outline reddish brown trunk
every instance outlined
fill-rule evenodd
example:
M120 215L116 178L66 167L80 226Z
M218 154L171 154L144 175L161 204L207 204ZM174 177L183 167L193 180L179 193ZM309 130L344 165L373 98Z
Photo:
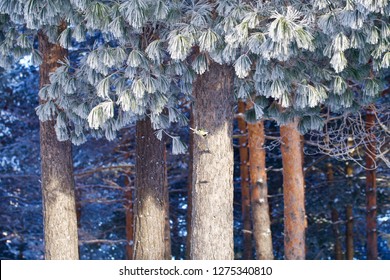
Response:
M251 201L253 221L253 228L256 251L256 258L262 260L269 260L274 258L273 252L270 217L268 198L268 191L266 167L266 153L264 147L265 142L264 125L262 121L255 124L248 123L248 135L249 157L250 172L251 192Z
M373 260L378 259L377 232L377 220L376 222L377 214L376 179L376 145L375 138L372 131L375 125L375 114L370 108L366 113L366 131L369 135L367 140L365 160L366 162L366 218L367 244L367 259Z
M339 222L339 216L338 211L334 208L332 208L331 213L332 224L333 232L335 239L335 243L334 247L335 257L336 260L342 260L343 258L342 246L341 241L340 233L338 224Z
M40 122L40 138L42 185L44 226L45 248L45 258L54 260L79 259L78 249L77 220L75 197L75 188L73 174L72 146L70 141L58 141L55 130L55 120L52 121ZM64 59L67 55L67 51L58 45L49 43L48 38L41 30L38 34L39 45L39 49L43 56L43 60L40 66L40 88L50 83L49 74L55 71L59 66L58 61ZM44 100L40 100L40 104L47 102ZM62 30L67 26L63 25L60 29Z
M353 210L352 205L347 205L346 210L346 257L347 260L353 260L354 254L353 227Z
M243 259L247 260L252 258L252 238L250 210L251 203L250 200L249 171L248 164L249 157L248 144L247 146L248 137L246 136L247 130L246 122L241 116L238 120L238 127L241 134L239 140L240 169L241 185L242 214L243 226ZM238 112L242 114L245 112L245 103L241 101L238 104Z
M283 168L284 210L284 224L285 226L284 233L285 259L305 259L305 214L304 191L304 179L302 166L301 143L300 134L298 130L298 122L297 118L294 122L281 126L280 130L282 145L281 145Z
M134 222L133 201L133 192L129 177L127 175L125 178L125 182L124 182L126 190L125 191L125 201L126 201L125 205L126 229L126 259L131 260L133 259L134 251Z
M338 260L342 260L343 258L341 239L339 227L339 214L336 208L332 206L331 211L332 228L334 236L335 241L334 243L335 259ZM332 195L331 197L332 201L332 205L336 194L333 188L334 188L334 174L333 167L331 163L327 163L327 178L328 184L331 189Z
M334 176L333 165L330 163L328 163L327 166L327 180L330 186L333 187L334 180Z

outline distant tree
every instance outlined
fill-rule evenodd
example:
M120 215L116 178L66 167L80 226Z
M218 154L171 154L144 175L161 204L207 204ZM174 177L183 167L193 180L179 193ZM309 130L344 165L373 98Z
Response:
M366 118L365 118L367 138L367 143L365 153L366 182L366 211L367 215L366 219L367 247L367 259L373 260L378 259L378 252L377 229L377 195L376 172L376 168L377 166L376 161L377 145L375 137L373 130L376 122L376 113L374 108L366 109Z
M40 240L43 236L41 212L41 193L39 185L40 166L39 157L39 121L36 117L34 107L38 105L38 70L34 67L16 63L12 68L5 70L0 68L0 197L1 201L0 212L0 230L3 234L0 247L1 259L24 259L41 258L44 247Z
M353 206L350 204L346 206L346 259L349 260L353 260L354 256L354 225Z
M286 125L282 125L280 129L281 139L281 145L283 165L283 182L284 204L284 235L285 259L305 259L305 211L304 178L302 166L301 145L301 141L300 134L298 130L298 118L294 122Z
M271 226L270 213L268 199L268 188L266 168L266 159L264 121L261 121L254 124L252 123L248 123L248 134L249 156L250 173L251 195L251 205L253 221L253 232L256 248L256 255L257 259L266 260L270 260L274 258L273 253Z
M241 196L243 228L243 259L251 259L253 254L252 251L252 234L251 211L251 202L250 188L249 165L249 160L248 137L247 124L244 118L242 117L245 112L246 108L245 102L239 100L238 105L238 112L240 116L238 119L238 126L240 134L239 143L240 167Z

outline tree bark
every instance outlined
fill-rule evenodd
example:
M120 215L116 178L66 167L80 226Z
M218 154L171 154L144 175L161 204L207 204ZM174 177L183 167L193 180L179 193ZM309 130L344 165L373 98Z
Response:
M166 258L166 230L167 205L166 184L167 180L166 167L166 150L165 143L157 139L155 135L149 118L137 121L136 128L136 199L134 203L135 226L134 249L134 259L139 260L162 260Z
M338 260L342 260L343 256L341 240L340 232L338 222L339 224L339 214L337 210L333 204L333 202L336 196L336 193L334 189L334 175L333 166L330 162L327 165L327 180L328 184L331 189L331 212L332 228L334 236L334 241L335 239L334 245L335 259Z
M264 147L265 142L264 125L263 121L253 124L248 123L248 132L250 171L251 193L251 198L254 236L256 249L256 257L260 260L271 260L274 258L273 253L271 226L268 199L268 189L266 167L266 153Z
M191 259L200 259L213 260L234 258L233 245L233 159L232 136L233 106L233 81L234 73L232 67L220 65L212 62L207 72L197 78L194 84L193 93L195 100L193 104L193 112L195 129L203 129L210 133L206 136L194 135L193 177L192 206Z
M75 198L75 189L73 172L72 146L70 141L58 141L55 130L55 120L40 123L41 174L43 203L44 230L45 248L45 258L52 260L74 260L79 258L78 247L77 224L77 220ZM49 74L55 71L59 67L58 60L64 59L67 55L67 51L58 45L49 43L47 36L41 31L38 33L39 49L43 56L43 60L40 69L40 88L50 83ZM41 105L46 100L40 100Z
M341 260L343 259L343 255L341 241L339 227L338 225L339 221L339 216L338 212L336 208L332 208L331 211L332 227L334 235L335 241L334 247L335 257L336 260Z
M372 109L368 109L366 112L366 131L369 136L367 140L365 160L366 162L366 219L367 245L367 259L373 260L378 259L377 226L377 211L376 180L376 147L375 138L372 131L375 125L375 115Z
M250 212L251 208L250 194L249 177L249 156L248 145L247 126L246 121L242 118L238 118L238 127L241 134L239 140L240 169L241 185L242 214L243 226L243 259L246 260L252 259L252 239L251 214ZM244 102L240 101L238 104L238 112L242 114L245 113L245 108L246 106Z
M169 194L168 173L168 167L166 163L167 161L166 147L164 143L164 159L165 165L164 163L165 169L164 173L165 178L164 191L164 200L165 212L164 210L165 218L165 229L164 227L165 234L164 232L165 255L164 259L169 260L173 259L172 258L171 245L171 237L170 216L170 211Z
M354 254L353 227L353 210L352 205L347 205L346 210L346 244L346 259L349 260L353 260Z
M134 222L133 201L133 190L131 189L131 185L130 180L128 176L125 176L124 183L126 188L125 193L125 210L126 242L126 259L131 260L133 259L134 253Z
M281 126L280 130L282 145L281 145L283 168L284 209L284 234L285 258L293 260L301 260L305 259L305 213L304 190L304 178L302 166L301 141L300 134L298 130L298 119L296 119L292 122Z

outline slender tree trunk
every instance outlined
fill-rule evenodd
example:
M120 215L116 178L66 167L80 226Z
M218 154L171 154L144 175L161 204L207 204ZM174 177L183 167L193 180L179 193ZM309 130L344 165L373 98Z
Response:
M346 244L346 259L349 260L353 260L354 254L353 227L353 210L352 205L347 205L346 210Z
M193 177L192 206L191 259L204 259L209 260L234 258L233 245L233 159L232 136L233 106L233 79L234 73L232 68L228 66L222 66L216 63L212 62L207 72L197 78L194 84L193 94L195 99L193 106L194 126L198 129L203 129L210 133L206 136L194 135Z
M285 257L287 259L296 260L305 259L305 214L304 191L304 178L302 166L301 145L301 141L300 134L298 130L298 121L296 118L293 122L281 126L280 130L282 145L281 145L283 168L284 209L284 235Z
M238 118L238 127L241 134L239 140L240 169L241 185L242 214L243 226L243 259L247 260L252 259L252 241L251 214L250 212L251 208L250 194L249 177L249 156L248 145L247 126L245 120L242 118ZM241 101L238 104L238 112L242 114L245 112L245 103Z
M132 191L130 180L128 176L125 176L125 182L124 182L126 190L125 191L125 202L126 200L125 206L126 234L126 259L131 260L133 259L134 253L134 222L133 201L133 189Z
M333 165L329 162L327 165L327 181L332 193L331 198L331 212L332 228L334 236L335 241L334 243L335 259L338 260L342 260L343 256L341 240L340 232L338 222L339 224L339 214L336 208L334 207L333 202L335 198L336 193L334 189L334 176Z
M134 259L139 260L162 260L166 258L166 222L167 212L166 179L166 150L165 143L157 139L151 125L150 119L146 119L137 121L136 128L136 198L134 204L135 225L134 244Z
M268 199L268 189L266 167L266 153L264 147L265 142L264 125L262 121L255 124L248 124L250 167L251 197L253 224L254 235L257 259L264 260L271 260L274 258L273 253L271 226Z
M78 247L77 224L77 220L75 198L75 189L73 173L72 146L70 141L58 142L55 130L55 120L52 121L40 122L40 137L42 185L44 226L45 246L45 258L58 260L73 259L79 259ZM59 46L49 43L47 36L41 30L38 35L39 43L39 49L43 56L43 60L40 69L40 87L50 83L49 74L55 71L58 66L58 61L63 59L67 56L67 51ZM41 105L46 100L40 100Z
M339 216L338 212L336 208L332 208L331 211L332 226L335 239L334 252L335 250L335 259L338 260L342 260L343 258L342 246L341 241L339 227L338 225L339 221Z
M188 180L187 185L188 183L187 204L187 223L186 227L187 231L186 244L186 258L187 260L191 259L191 246L192 224L192 194L193 186L192 188L193 181L192 183L193 177L193 151L194 135L192 132L189 137L189 161ZM190 114L190 127L194 127L193 112L192 106L191 105Z
M367 246L367 259L373 260L378 259L377 230L377 220L376 222L377 214L376 179L376 162L376 147L375 138L372 131L375 125L375 113L370 109L366 111L366 131L369 136L367 140L365 160L366 162L366 218Z

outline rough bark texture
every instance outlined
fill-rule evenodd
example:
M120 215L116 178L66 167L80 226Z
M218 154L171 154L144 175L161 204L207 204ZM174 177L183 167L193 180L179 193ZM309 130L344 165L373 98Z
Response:
M285 259L300 260L305 259L305 214L304 191L304 179L302 167L301 142L300 134L298 130L298 121L297 119L293 122L281 126L280 130L282 145L281 145L283 168L284 209L284 233Z
M243 259L247 260L252 258L252 241L251 214L250 212L251 208L250 194L249 177L249 154L248 147L247 124L243 118L238 118L238 127L240 131L239 145L240 165L241 189L242 210L243 230ZM242 114L245 113L245 108L246 106L244 102L240 101L238 104L238 112Z
M45 247L45 258L53 260L79 259L78 249L77 220L75 197L73 170L72 147L70 141L58 142L55 130L55 121L48 121L44 122L40 122L40 137L42 186ZM57 45L49 43L47 36L43 32L39 32L39 49L43 56L43 61L40 67L40 87L50 83L49 74L55 71L58 66L57 61L65 58L67 54L66 50ZM39 102L44 103L44 99Z
M376 168L375 170L376 162L376 145L374 136L371 134L372 130L375 125L375 114L370 108L366 113L366 130L369 135L367 140L365 160L366 162L366 218L367 244L367 259L373 260L378 259L377 226L377 201L376 188L377 190L376 181Z
M353 231L353 210L352 205L347 205L346 210L346 224L347 222L346 229L346 259L349 260L353 260L354 254L354 250Z
M145 120L137 121L136 128L136 198L134 204L135 226L134 249L134 259L139 260L162 260L166 258L166 239L165 241L166 231L167 204L166 185L167 178L166 169L166 150L165 143L157 139L151 125L150 119L146 118Z
M193 178L192 206L191 259L204 259L208 260L225 259L233 259L234 255L233 250L233 161L232 134L233 106L233 69L228 66L222 66L215 63L211 63L209 70L201 76L198 76L194 84L193 94L195 99L193 106L194 126L199 129L204 129L210 133L206 136L194 135Z
M131 260L133 259L134 251L134 222L133 201L133 191L131 187L130 180L128 176L126 176L124 182L126 188L125 195L125 202L126 200L125 206L126 234L126 259Z
M171 239L170 218L170 210L169 195L168 174L168 168L166 163L167 161L166 147L164 143L164 151L165 173L164 171L165 177L164 192L165 220L165 226L164 230L165 232L164 237L165 251L165 255L164 259L169 260L173 259L172 258L171 249Z
M253 227L256 250L256 258L262 260L271 260L274 258L273 253L271 226L268 199L268 191L266 167L266 153L264 149L265 139L264 128L264 124L262 121L255 124L248 124L248 136L250 168L251 196L253 223Z

